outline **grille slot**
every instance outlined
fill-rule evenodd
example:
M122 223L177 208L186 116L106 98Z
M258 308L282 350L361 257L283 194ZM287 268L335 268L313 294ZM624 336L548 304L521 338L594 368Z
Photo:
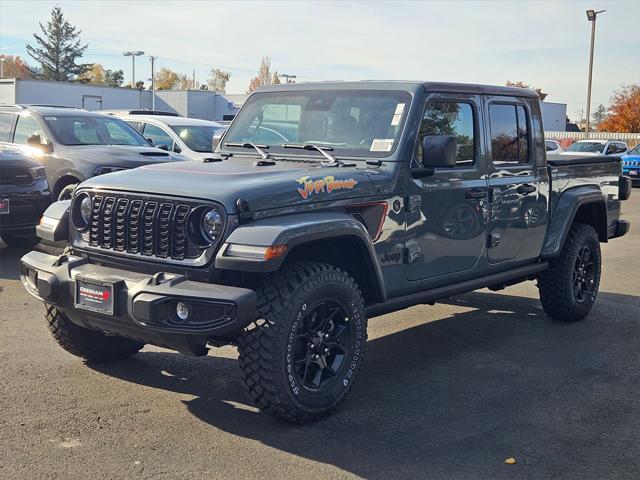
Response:
M119 194L105 194L101 193L92 194L92 211L89 229L82 239L92 246L109 251L143 255L148 257L167 258L178 260L197 259L205 250L191 242L186 234L188 217L191 211L201 205L168 200L158 200Z
M21 186L28 186L33 184L33 179L30 173L28 168L24 167L16 166L0 166L0 184L11 184Z

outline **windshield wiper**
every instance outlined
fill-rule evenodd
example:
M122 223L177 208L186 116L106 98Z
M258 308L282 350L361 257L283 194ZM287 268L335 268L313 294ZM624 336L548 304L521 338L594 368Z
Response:
M249 142L244 143L236 142L226 142L225 144L226 146L246 148L252 148L256 150L262 158L262 160L267 160L271 159L271 155L262 149L268 149L270 145L257 145L253 143Z
M301 149L310 151L315 150L322 154L329 162L322 162L323 165L328 166L352 166L355 164L347 164L339 160L328 152L335 150L330 146L320 146L313 144L283 144L282 147L284 148Z

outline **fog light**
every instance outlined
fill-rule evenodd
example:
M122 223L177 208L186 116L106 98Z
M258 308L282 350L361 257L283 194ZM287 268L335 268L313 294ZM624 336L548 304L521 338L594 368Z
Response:
M185 321L188 319L189 315L189 311L188 306L184 303L182 302L178 302L176 308L176 313L179 319Z

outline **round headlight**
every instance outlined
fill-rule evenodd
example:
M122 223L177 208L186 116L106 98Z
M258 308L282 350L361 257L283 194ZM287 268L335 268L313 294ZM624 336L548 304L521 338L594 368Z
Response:
M202 231L204 238L214 244L220 237L223 227L223 218L219 211L212 208L205 212L202 218Z
M74 199L72 211L72 217L74 226L80 230L82 230L88 227L90 222L92 210L92 201L90 196L86 193L82 193Z
M90 220L92 211L92 203L91 198L87 195L85 195L80 204L80 211L81 217L84 223L88 224Z

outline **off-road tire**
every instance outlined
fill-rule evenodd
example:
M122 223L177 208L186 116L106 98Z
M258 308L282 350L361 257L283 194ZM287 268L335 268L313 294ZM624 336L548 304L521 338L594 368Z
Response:
M12 248L30 248L34 246L39 243L40 239L36 234L34 227L33 232L6 232L1 235L3 242L8 246Z
M362 295L354 279L342 270L331 265L313 262L299 262L268 277L257 291L258 301L257 306L258 320L243 332L239 339L239 365L241 370L243 387L248 396L260 409L291 423L302 424L322 418L333 411L350 390L362 363L367 334L367 322ZM347 308L342 331L348 330L348 349L337 375L315 390L307 388L295 369L300 332L305 332L315 305L339 302Z
M121 337L105 335L99 332L81 327L71 322L62 312L52 305L45 305L48 326L54 338L60 346L70 353L81 358L90 363L100 363L114 361L126 358L138 352L145 344Z
M601 268L601 254L598 236L592 226L580 223L574 223L571 227L559 256L550 261L549 268L541 273L538 278L538 285L541 303L546 314L557 321L574 322L584 319L590 311L596 299L600 280ZM580 250L587 246L592 253L594 267L592 289L582 302L577 300L574 291L574 271Z

